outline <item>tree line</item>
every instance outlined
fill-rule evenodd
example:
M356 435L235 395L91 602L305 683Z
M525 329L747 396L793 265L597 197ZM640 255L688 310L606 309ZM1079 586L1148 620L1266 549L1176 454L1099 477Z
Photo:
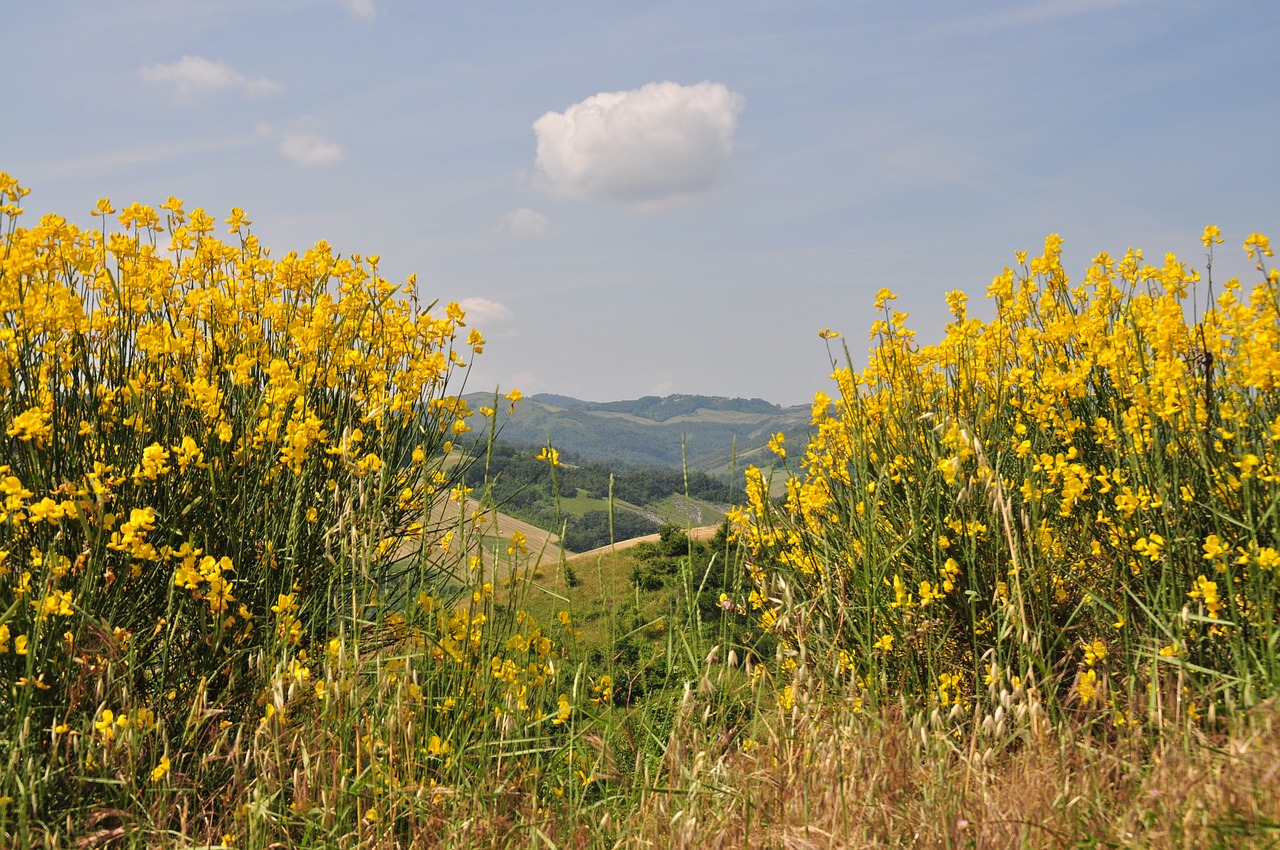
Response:
M583 494L589 498L608 499L611 479L613 499L644 508L675 494L720 504L741 503L743 495L741 487L702 472L674 470L666 467L629 464L624 462L581 461L575 457L562 455L559 467L537 459L535 450L495 442L491 447L481 447L464 472L467 485L477 488L487 485L493 502L505 513L550 530L564 532L564 546L572 551L584 551L620 540L657 532L661 524L620 505L614 511L611 534L608 511L590 510L581 515L560 514L556 498L571 499Z

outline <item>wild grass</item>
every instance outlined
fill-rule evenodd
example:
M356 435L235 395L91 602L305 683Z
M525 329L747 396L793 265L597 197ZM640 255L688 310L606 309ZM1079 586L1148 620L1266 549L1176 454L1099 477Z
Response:
M774 481L789 497L775 504L760 472L736 520L739 541L693 557L672 544L655 594L636 589L650 568L628 556L539 564L524 532L501 530L491 492L463 487L452 441L468 429L460 382L486 343L457 306L424 305L377 274L378 257L340 256L327 245L273 259L233 210L225 243L203 209L97 206L104 230L81 230L54 215L20 227L22 187L0 176L0 427L0 844L16 847L434 847L1267 846L1279 838L1275 583L1278 287L1265 238L1248 239L1264 280L1250 294L1231 282L1195 325L1185 324L1179 293L1192 278L1183 266L1097 261L1086 293L1069 289L1054 252L996 280L997 321L985 326L958 314L943 346L919 349L899 316L887 311L866 373L835 363L838 397L814 404L815 439L801 464ZM489 422L520 397L515 391L479 411Z

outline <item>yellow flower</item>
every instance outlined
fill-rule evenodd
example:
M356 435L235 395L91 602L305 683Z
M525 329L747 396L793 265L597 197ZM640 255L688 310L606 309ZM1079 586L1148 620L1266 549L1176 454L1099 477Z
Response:
M551 721L555 725L561 725L567 722L572 712L572 707L567 695L561 693L558 698L558 709L556 717Z
M28 515L31 522L36 523L45 521L56 525L65 513L64 508L57 502L45 496L41 501L28 506Z
M231 210L230 218L225 219L225 223L229 226L228 233L236 233L242 229L252 224L252 222L246 218L243 209L236 207Z
M1193 600L1198 599L1203 602L1209 618L1218 619L1221 611L1224 606L1218 595L1216 582L1208 581L1205 575L1201 574L1197 578L1193 585L1193 589L1186 595Z
M1268 237L1260 233L1249 234L1244 243L1244 249L1246 253L1255 258L1261 260L1262 257L1270 257L1274 255L1270 248Z
M1077 684L1077 693L1081 703L1086 705L1092 702L1095 696L1097 687L1097 674L1095 670L1089 669L1084 674L1079 677Z
M1166 541L1162 536L1153 532L1147 537L1140 538L1133 544L1132 550L1146 556L1150 561L1156 561L1160 559L1162 555L1164 546Z
M42 409L38 407L31 407L14 417L12 424L5 432L9 435L25 442L35 441L38 445L42 445L52 438L52 429L48 419L48 414Z
M939 703L943 706L950 706L953 702L959 704L961 700L961 696L958 691L962 681L958 674L940 673L938 679L938 693Z
M52 590L44 599L41 612L46 616L52 615L69 616L73 613L72 604L72 597L69 591Z
M1229 552L1229 547L1225 546L1220 537L1216 534L1211 534L1205 540L1203 544L1203 559L1212 561Z
M153 783L158 783L169 773L171 766L170 759L166 756L162 756L158 764L150 773L150 778Z
M282 614L287 614L292 611L297 609L298 607L295 601L295 594L279 594L277 603L271 606L270 610L275 613Z
M113 740L116 734L115 713L109 709L104 709L101 713L98 719L94 721L94 726L105 742Z

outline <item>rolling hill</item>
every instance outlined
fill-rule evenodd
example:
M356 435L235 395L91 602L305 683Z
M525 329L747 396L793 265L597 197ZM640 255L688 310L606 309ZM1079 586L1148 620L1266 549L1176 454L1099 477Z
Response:
M505 403L496 404L500 442L516 446L537 447L551 443L559 450L585 460L616 461L642 465L652 464L680 468L687 458L688 468L726 477L751 463L766 464L772 460L765 447L772 435L780 431L787 434L789 445L802 449L806 441L811 410L806 406L784 408L763 400L692 395L651 396L628 401L588 402L561 395L541 394L521 400L513 417ZM477 393L466 396L473 409L485 405L494 406L492 394ZM479 432L484 423L477 413L471 423Z

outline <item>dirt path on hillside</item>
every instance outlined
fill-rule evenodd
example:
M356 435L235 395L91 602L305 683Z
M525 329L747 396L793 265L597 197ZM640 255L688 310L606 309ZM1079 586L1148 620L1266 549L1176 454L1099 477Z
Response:
M537 556L537 566L559 563L561 556L559 536L533 525L500 512L487 511L486 516L491 520L484 534L509 538L512 533L517 530L525 534L527 547L532 556ZM581 553L564 553L567 562L624 550L643 542L657 542L661 534L655 533L621 541ZM705 542L713 538L720 526L716 524L689 529L688 534L694 541ZM440 511L441 533L449 527L448 513L457 511L457 506L446 502ZM480 509L479 503L469 499L465 509L470 513ZM403 553L407 556L413 549L407 545Z
M648 535L629 539L574 555L569 556L567 561L572 562L594 556L604 555L629 548L643 542L656 542L660 540L660 533L655 533ZM706 542L714 537L720 526L720 524L689 529L688 534L691 539L700 542Z

